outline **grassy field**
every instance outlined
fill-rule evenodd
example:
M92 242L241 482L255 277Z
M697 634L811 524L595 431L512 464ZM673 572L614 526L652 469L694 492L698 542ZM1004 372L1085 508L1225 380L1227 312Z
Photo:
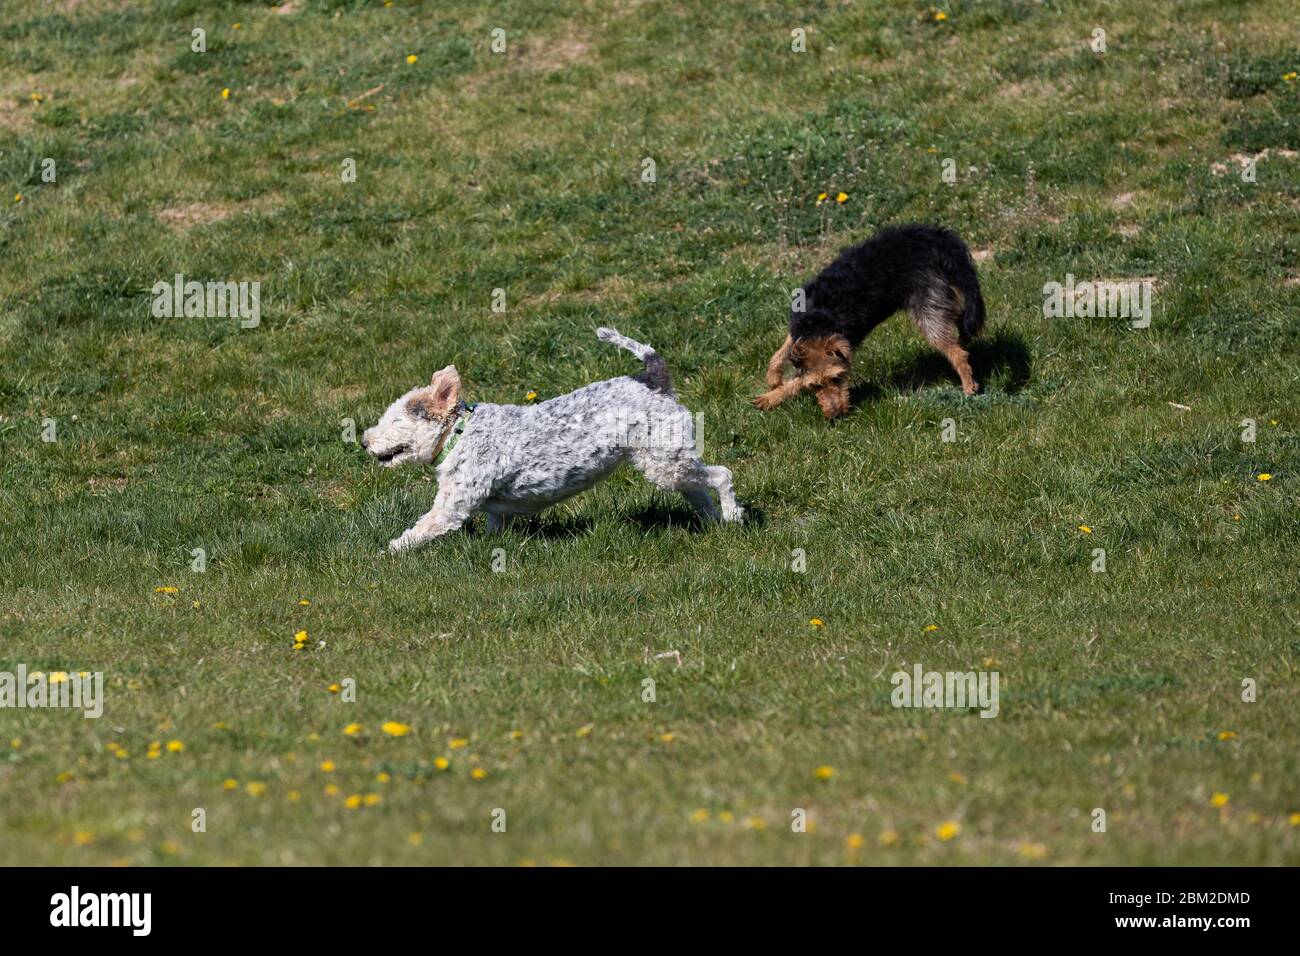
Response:
M1293 1L1164 3L991 0L822 4L642 2L156 2L2 0L0 40L0 670L103 671L107 706L99 721L58 710L0 710L0 862L172 864L901 864L1300 863L1300 331L1300 26ZM637 369L630 356L594 339L602 323L654 344L668 360L683 402L703 415L705 458L731 468L750 523L712 530L631 471L498 538L477 527L396 559L380 552L433 501L429 472L382 470L343 437L346 418L366 428L394 397L454 361L470 400L522 403ZM895 221L941 221L975 248L991 320L974 360L985 391L971 400L903 317L879 329L859 352L854 411L829 425L807 397L764 415L748 405L785 324L790 291L848 243ZM891 707L891 673L920 665L999 672L1000 715ZM1155 280L1151 327L1118 318L1044 318L1043 284L1067 278ZM179 273L200 281L261 282L261 320L153 317L151 287ZM353 680L355 703L329 688Z

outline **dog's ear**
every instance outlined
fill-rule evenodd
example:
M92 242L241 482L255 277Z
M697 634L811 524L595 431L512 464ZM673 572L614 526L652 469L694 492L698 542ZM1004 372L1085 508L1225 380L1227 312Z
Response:
M434 374L431 381L432 395L431 399L434 406L442 412L449 412L458 403L461 384L458 372L454 365L449 365Z
M415 416L430 420L447 418L459 402L460 382L459 374L454 366L447 366L434 374L428 389L423 390L407 404L410 410Z

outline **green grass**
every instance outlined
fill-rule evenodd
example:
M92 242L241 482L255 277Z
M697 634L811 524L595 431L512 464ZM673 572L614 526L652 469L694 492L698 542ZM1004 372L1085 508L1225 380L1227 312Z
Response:
M322 1L280 16L269 3L74 1L6 6L0 54L0 668L104 671L107 711L97 722L61 711L0 710L0 860L9 863L1084 863L1300 863L1299 809L1300 277L1300 89L1293 3L950 2L937 23L924 3L813 4ZM471 400L520 402L634 370L630 356L595 341L600 323L655 344L669 360L683 402L704 415L705 457L730 468L753 520L743 528L700 529L683 502L626 473L497 539L477 528L397 559L380 551L433 500L429 474L381 471L341 435L344 418L367 427L393 397L454 361ZM747 404L783 331L788 292L851 240L902 220L942 221L992 256L979 264L991 323L975 359L985 392L970 401L901 317L878 330L859 353L856 408L833 425L805 398L763 415ZM1042 284L1076 278L1157 277L1151 328L1116 319L1044 319ZM929 670L998 670L1000 716L892 708L889 675L920 661ZM179 271L191 279L262 282L262 324L151 317L149 288ZM1248 184L1232 157L1268 151ZM149 742L177 739L186 749L149 760ZM326 690L348 677L359 685L355 704ZM208 53L188 52L192 27L207 28ZM808 53L790 53L791 28L808 29ZM792 809L806 809L813 832L791 832ZM492 28L507 30L507 54L489 52ZM1104 55L1086 46L1096 26L1108 31ZM349 810L345 797L371 793L383 802ZM192 809L207 810L207 833L191 833ZM1242 679L1258 681L1258 702L1241 702ZM39 440L44 418L57 419L58 442ZM493 808L507 811L507 833L490 832ZM344 158L357 159L358 182L340 181ZM644 157L656 161L657 183L639 181Z

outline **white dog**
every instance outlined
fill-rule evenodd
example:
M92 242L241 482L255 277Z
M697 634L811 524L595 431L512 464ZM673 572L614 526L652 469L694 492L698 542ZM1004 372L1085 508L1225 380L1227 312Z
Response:
M646 364L642 374L601 381L534 406L468 405L460 401L460 379L454 365L435 373L429 386L413 389L394 402L361 440L364 448L388 468L407 463L435 464L439 489L432 509L388 546L392 553L409 549L461 527L477 511L487 512L489 530L499 530L508 515L534 513L592 487L626 460L660 489L680 492L706 521L720 517L709 490L719 494L722 521L741 522L744 510L735 500L730 470L705 464L695 451L689 411L674 399L666 363L652 348L601 327L597 337L629 350Z

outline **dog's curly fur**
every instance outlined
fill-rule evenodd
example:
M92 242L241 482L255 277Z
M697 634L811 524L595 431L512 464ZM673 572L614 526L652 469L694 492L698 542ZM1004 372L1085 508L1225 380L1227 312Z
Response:
M460 528L475 512L486 511L490 530L499 530L509 515L534 513L595 485L626 460L660 489L680 492L705 520L742 521L743 510L734 497L731 472L726 467L705 465L694 448L689 411L675 400L666 364L653 348L601 327L597 337L629 350L645 363L642 373L593 383L568 394L529 407L480 403L472 408L460 439L437 469L438 492L432 509L388 546L396 553ZM430 385L411 390L391 404L377 425L363 433L362 446L386 466L433 462L468 409L460 400L460 379L454 365L436 372ZM711 491L719 496L721 509L713 502Z
M804 288L803 310L791 309L788 337L769 362L766 378L769 391L753 399L756 406L765 411L804 391L813 390L827 419L846 413L849 407L848 380L854 350L873 328L904 307L928 342L949 360L960 379L965 394L973 395L979 388L972 375L966 347L985 323L985 308L975 268L966 244L953 231L929 225L905 225L883 229L862 243L846 249ZM783 368L787 361L794 367L795 377L783 382Z

